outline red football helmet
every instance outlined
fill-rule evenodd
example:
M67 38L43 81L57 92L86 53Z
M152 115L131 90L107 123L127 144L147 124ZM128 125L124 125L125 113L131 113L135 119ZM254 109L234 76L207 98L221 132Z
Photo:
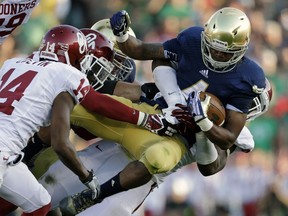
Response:
M130 73L135 73L135 64L134 60L129 57L121 51L116 40L116 38L111 27L109 18L108 18L97 21L91 28L92 29L98 31L107 37L113 44L115 55L113 63L115 67L112 73L113 77L109 77L108 79L115 80L125 80L132 74ZM132 36L136 38L136 36L133 30L129 26L127 33Z
M253 99L253 102L251 107L247 115L247 119L248 121L253 120L257 117L258 117L268 111L269 105L272 98L272 88L268 79L266 77L265 84L266 82L266 86L263 92L258 96Z
M60 62L73 66L84 73L88 65L85 62L86 58L85 57L88 51L86 38L82 32L78 29L72 26L68 25L59 25L52 28L46 33L42 39L41 44L39 48L39 55L40 59L43 59Z
M114 57L115 53L113 49L113 44L108 38L98 31L87 28L81 30L86 37L88 46L88 51L90 55L86 57L90 59L89 61L91 62L90 67L87 72L87 76L91 83L94 89L96 90L102 87L104 82L110 77L112 76L112 72L114 67L113 62Z

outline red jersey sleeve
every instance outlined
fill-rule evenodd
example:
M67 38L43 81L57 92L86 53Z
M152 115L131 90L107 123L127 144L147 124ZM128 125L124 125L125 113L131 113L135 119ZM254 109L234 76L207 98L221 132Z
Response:
M108 96L95 91L90 85L90 89L89 91L81 102L81 105L88 110L111 119L127 122L133 124L137 124L137 123L139 116L139 111L132 108Z

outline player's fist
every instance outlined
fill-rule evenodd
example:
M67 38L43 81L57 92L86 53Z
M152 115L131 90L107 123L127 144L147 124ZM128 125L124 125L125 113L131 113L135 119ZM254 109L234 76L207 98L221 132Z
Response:
M171 136L178 132L176 130L174 125L168 122L163 115L157 114L144 114L146 115L143 121L140 125L141 126L156 134L161 135Z
M180 134L185 135L186 135L187 131L191 132L196 133L201 131L197 124L196 124L192 115L189 111L187 106L180 104L176 104L175 106L179 108L172 111L172 116L173 116L179 121L178 130Z
M128 29L131 24L130 18L128 13L124 10L123 10L113 14L113 15L110 19L110 24L113 31L113 34L118 37L122 37L126 35L128 36L128 32L127 34Z
M91 171L87 171L89 172L89 176L85 180L81 180L81 182L85 185L92 191L92 195L91 199L93 200L99 197L100 193L100 185L97 178L96 177L92 169Z
M207 115L209 104L211 98L212 97L206 94L205 93L205 97L202 101L200 98L200 95L201 91L193 91L189 94L188 98L187 105L189 111L192 115L196 123L201 129L203 131L207 131L211 129L213 125L213 124L207 117Z

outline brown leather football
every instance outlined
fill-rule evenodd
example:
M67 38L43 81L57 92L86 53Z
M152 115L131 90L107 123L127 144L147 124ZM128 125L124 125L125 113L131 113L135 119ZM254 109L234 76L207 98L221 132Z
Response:
M219 98L212 94L207 92L201 92L200 95L200 100L203 101L205 100L206 96L206 94L210 96L211 97L207 113L208 118L215 124L219 126L221 126L225 121L226 114L225 112L225 108Z

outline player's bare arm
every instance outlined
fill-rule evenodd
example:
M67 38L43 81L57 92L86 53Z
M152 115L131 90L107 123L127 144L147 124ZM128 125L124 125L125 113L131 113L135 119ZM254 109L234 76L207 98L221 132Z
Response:
M114 16L110 18L110 21L111 27L116 38L118 45L122 52L123 52L130 57L137 60L146 60L161 59L165 59L163 45L160 43L146 43L128 34L131 23L130 18L128 13L127 12L123 10L113 15Z
M161 59L165 59L163 45L160 43L146 43L132 36L129 36L128 40L127 40L123 43L118 42L118 45L121 50L122 51L127 55L132 58L138 60L142 60Z
M114 95L127 98L134 102L139 102L140 97L142 93L141 86L139 83L130 83L122 81L118 81L113 92L113 96Z
M219 146L221 149L226 150L230 148L235 142L246 122L246 119L247 115L242 113L230 110L226 110L226 117L224 125L221 127L214 124L210 131L205 132L205 134L209 140Z
M72 98L69 93L61 93L55 98L52 109L51 124L51 145L53 149L57 154L62 162L77 175L79 176L80 180L86 179L89 175L88 171L83 165L76 155L76 151L73 145L69 140L70 124L70 114L75 104Z

